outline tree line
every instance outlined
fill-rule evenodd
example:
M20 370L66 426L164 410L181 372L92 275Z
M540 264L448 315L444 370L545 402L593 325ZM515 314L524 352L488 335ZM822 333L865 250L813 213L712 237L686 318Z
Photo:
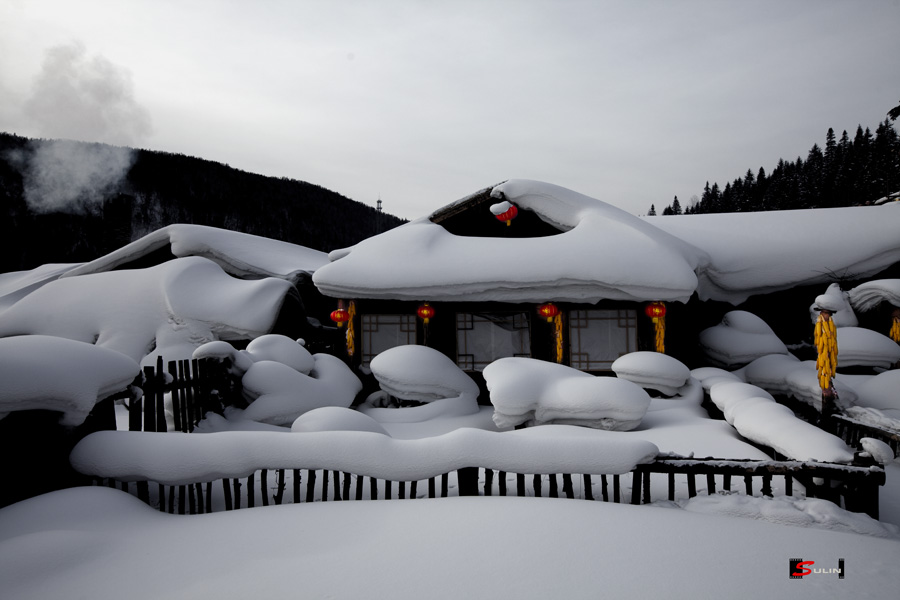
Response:
M878 125L874 134L867 128L858 127L852 140L845 129L839 139L832 128L827 130L824 149L815 142L804 160L800 155L793 161L779 160L772 172L768 174L762 166L755 174L752 169L721 188L718 183L706 184L701 195L684 207L677 197L661 211L663 215L716 213L836 207L867 204L900 190L900 137L888 119ZM657 215L655 206L651 205L648 215Z
M223 164L179 154L145 150L119 149L131 153L131 164L114 184L90 192L92 198L76 198L67 206L52 210L38 210L26 200L29 178L35 176L34 160L42 146L54 142L0 133L0 272L24 270L48 263L73 263L93 260L150 232L172 223L193 223L237 231L290 242L325 252L351 245L400 224L403 220L314 184L287 178L269 177L242 171ZM105 144L69 143L87 155Z

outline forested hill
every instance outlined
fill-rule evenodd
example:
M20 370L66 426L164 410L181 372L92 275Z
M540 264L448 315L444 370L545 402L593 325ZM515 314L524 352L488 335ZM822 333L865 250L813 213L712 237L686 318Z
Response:
M721 189L717 182L710 186L708 181L700 198L683 205L676 196L674 202L661 210L660 214L692 214L848 206L866 204L900 190L900 138L889 119L878 125L874 136L868 128L858 127L852 140L845 130L838 140L830 127L826 133L824 149L815 143L809 151L805 160L800 156L794 161L779 160L770 174L761 167L756 173L751 169ZM657 214L652 206L650 214Z
M401 224L403 220L321 187L301 181L252 174L215 162L176 154L62 140L36 140L0 132L0 272L30 269L45 263L89 261L161 227L174 223L192 223L213 226L286 241L324 251L350 246L366 238Z

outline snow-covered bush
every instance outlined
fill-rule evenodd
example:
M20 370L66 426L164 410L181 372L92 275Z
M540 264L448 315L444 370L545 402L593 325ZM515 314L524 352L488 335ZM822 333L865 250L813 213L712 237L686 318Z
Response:
M97 401L125 389L140 372L139 364L119 352L77 341L43 335L29 335L0 338L0 418L13 411L44 409L62 412L62 425L77 425L83 422Z
M745 365L762 356L773 354L787 354L788 350L784 344L761 318L746 311L731 311L724 316L720 324L702 331L699 337L700 344L712 364L729 368L735 368Z
M627 380L610 377L596 377L567 366L529 358L511 357L497 360L485 368L484 375L495 411L493 418L498 428L511 427L522 424L535 425L552 423L573 424L608 430L627 431L639 425L650 404L650 397L641 387Z
M616 374L618 378L630 381L646 389L651 389L659 391L668 396L674 396L679 393L679 389L686 385L691 376L690 369L678 360L670 356L656 352L641 351L627 354L614 361L611 367Z
M842 291L838 283L831 283L822 295L817 296L816 300L809 308L809 313L811 318L811 322L815 323L819 315L819 309L825 309L832 312L832 317L837 328L848 327L856 327L859 323L851 305L848 292Z

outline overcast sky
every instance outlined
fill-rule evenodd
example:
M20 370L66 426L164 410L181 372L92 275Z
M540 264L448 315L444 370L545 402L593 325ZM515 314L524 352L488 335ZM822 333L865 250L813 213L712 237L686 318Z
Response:
M562 185L640 214L701 193L706 180L723 185L751 169L772 169L779 158L805 157L813 142L823 145L828 127L853 134L858 124L874 129L900 100L900 0L653 1L409 0L347 1L51 0L0 0L0 130L26 136L100 141L202 157L252 172L309 181L373 206L380 196L387 212L413 219L474 191L509 178L532 178Z

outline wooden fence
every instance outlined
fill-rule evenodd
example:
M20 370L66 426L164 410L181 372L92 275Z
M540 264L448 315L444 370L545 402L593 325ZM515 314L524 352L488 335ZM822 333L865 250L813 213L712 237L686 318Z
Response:
M227 385L223 367L216 361L204 359L169 361L165 370L162 357L158 357L156 367L146 366L135 385L143 390L137 399L132 399L129 405L129 431L167 432L169 428L166 415L165 394L171 394L173 431L191 432L208 411L222 412L222 388Z
M791 496L802 486L805 496L826 499L851 511L864 512L878 519L878 488L885 483L885 471L878 466L846 465L819 462L730 460L709 458L699 459L663 456L624 475L558 474L520 474L475 467L464 468L422 481L389 481L339 471L294 469L262 470L242 479L226 479L175 486L139 482L135 484L97 479L95 483L129 491L163 512L188 514L292 503L357 500L429 498L456 496L524 496L594 500L619 503L644 504L652 502L651 489L666 488L668 501L683 496L684 486L688 497L697 496L704 482L706 494L727 493L774 496L774 478L778 478L780 494ZM651 485L651 475L665 476L665 481L657 478L656 486ZM685 483L677 487L676 475Z
M868 437L880 440L888 444L896 456L900 455L900 433L866 424L843 415L830 415L828 430L844 440L850 447L859 447L860 438Z

